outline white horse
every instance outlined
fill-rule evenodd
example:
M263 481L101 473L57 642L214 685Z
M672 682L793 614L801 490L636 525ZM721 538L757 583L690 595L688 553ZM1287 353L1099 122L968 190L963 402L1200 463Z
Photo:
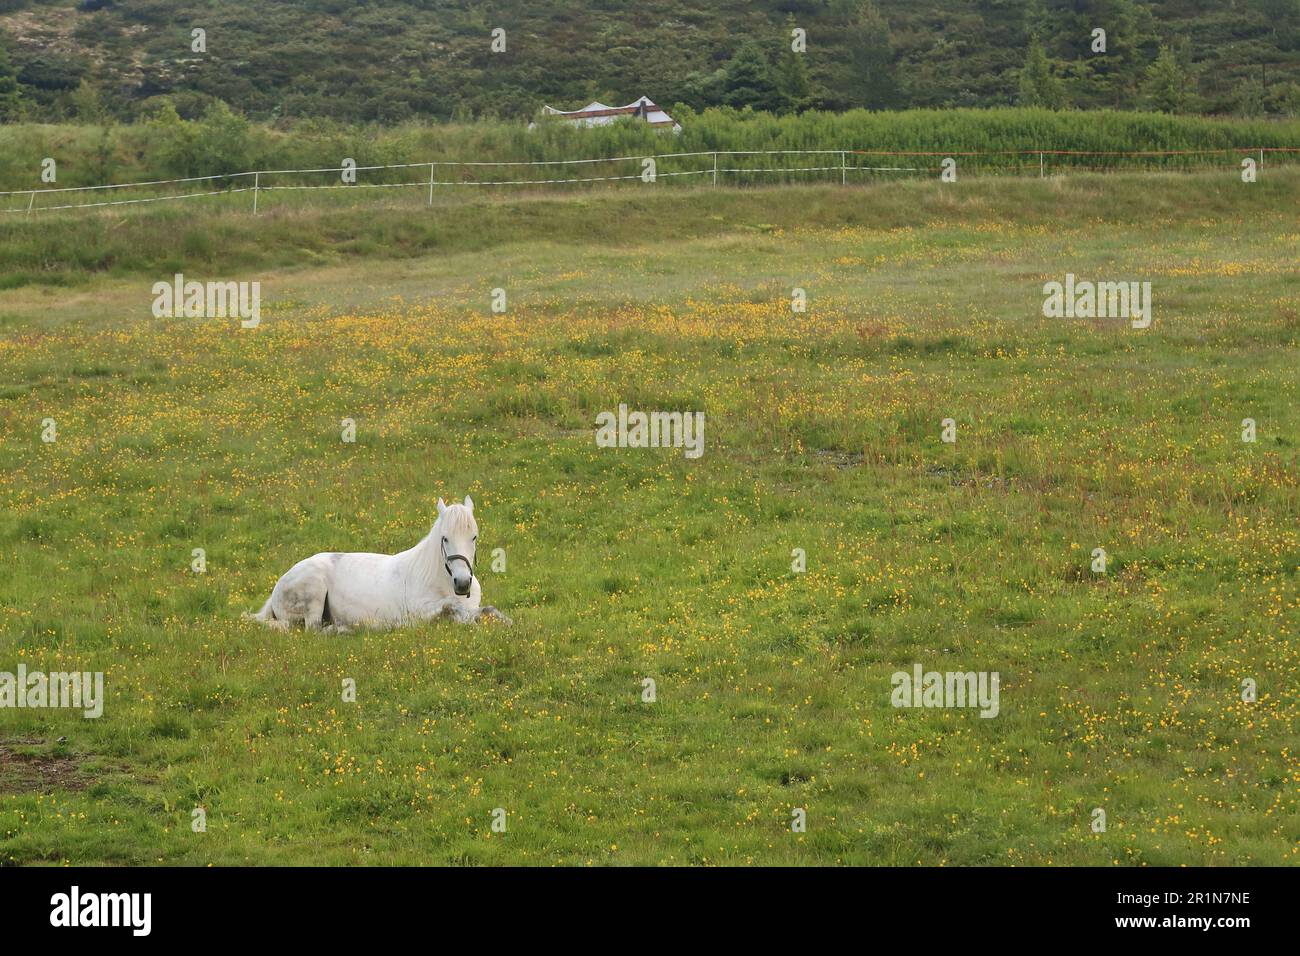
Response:
M492 606L481 607L481 585L473 573L478 529L473 513L473 500L467 496L462 504L447 506L441 498L437 501L438 517L429 534L412 548L394 555L367 553L319 553L296 564L278 580L268 600L258 613L243 615L277 629L286 629L299 622L309 629L324 627L342 633L354 627L389 627L446 617L468 624L485 617L511 622Z

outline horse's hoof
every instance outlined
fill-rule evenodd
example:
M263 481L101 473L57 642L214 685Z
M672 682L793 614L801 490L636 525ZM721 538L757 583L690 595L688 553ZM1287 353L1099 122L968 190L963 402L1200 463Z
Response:
M485 606L480 609L478 618L481 620L486 617L487 619L500 621L504 625L509 626L513 624L512 620L493 606Z

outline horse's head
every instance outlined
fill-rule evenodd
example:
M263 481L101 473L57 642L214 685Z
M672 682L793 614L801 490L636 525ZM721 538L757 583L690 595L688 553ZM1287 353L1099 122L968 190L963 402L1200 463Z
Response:
M437 508L439 517L434 529L440 539L437 543L441 551L441 560L452 582L454 593L459 596L468 596L472 585L478 528L473 514L473 499L466 495L463 504L446 505L442 498L438 499Z

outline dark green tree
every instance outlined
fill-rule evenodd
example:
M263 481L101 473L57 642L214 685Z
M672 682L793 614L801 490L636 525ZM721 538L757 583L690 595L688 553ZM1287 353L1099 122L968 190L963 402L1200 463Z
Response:
M161 173L179 176L198 175L199 160L197 150L198 135L195 123L182 119L170 101L164 101L148 120L147 125L149 139Z
M0 122L10 122L17 119L21 109L22 99L16 71L9 57L4 35L0 34Z
M848 105L863 106L873 109L888 109L900 106L898 85L893 68L894 52L889 25L872 0L861 0L844 31L844 41L847 51L847 78L850 85Z
M1173 113L1181 110L1187 99L1187 75L1171 48L1163 45L1156 59L1147 70L1143 91L1145 105L1154 110Z
M206 109L200 122L196 125L194 142L197 161L203 174L214 175L241 171L250 167L252 161L249 145L249 125L246 119L236 113L222 100L214 100Z
M723 104L737 108L751 107L757 110L777 110L781 104L769 61L761 48L753 40L746 40L723 68Z
M1055 75L1041 43L1036 36L1031 39L1025 63L1020 72L1019 81L1019 101L1021 105L1046 108L1055 110L1064 108L1067 104L1063 85L1060 79Z
M1032 0L1027 15L1028 34L1040 38L1049 61L1063 67L1066 102L1081 108L1097 108L1130 104L1142 82L1145 68L1155 48L1154 27L1149 6L1136 0Z
M812 106L814 102L811 79L805 62L807 54L803 52L796 52L792 47L792 33L796 25L792 14L787 20L785 34L785 48L777 63L774 74L774 79L780 102L780 112L798 113Z

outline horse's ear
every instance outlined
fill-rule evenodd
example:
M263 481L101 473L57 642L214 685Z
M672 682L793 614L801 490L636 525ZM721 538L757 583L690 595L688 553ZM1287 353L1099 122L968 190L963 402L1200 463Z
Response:
M472 499L470 496L466 495L464 499L464 505L469 512L473 513L474 504Z
M437 501L437 511L440 516L442 516L446 509L445 501L440 497Z

